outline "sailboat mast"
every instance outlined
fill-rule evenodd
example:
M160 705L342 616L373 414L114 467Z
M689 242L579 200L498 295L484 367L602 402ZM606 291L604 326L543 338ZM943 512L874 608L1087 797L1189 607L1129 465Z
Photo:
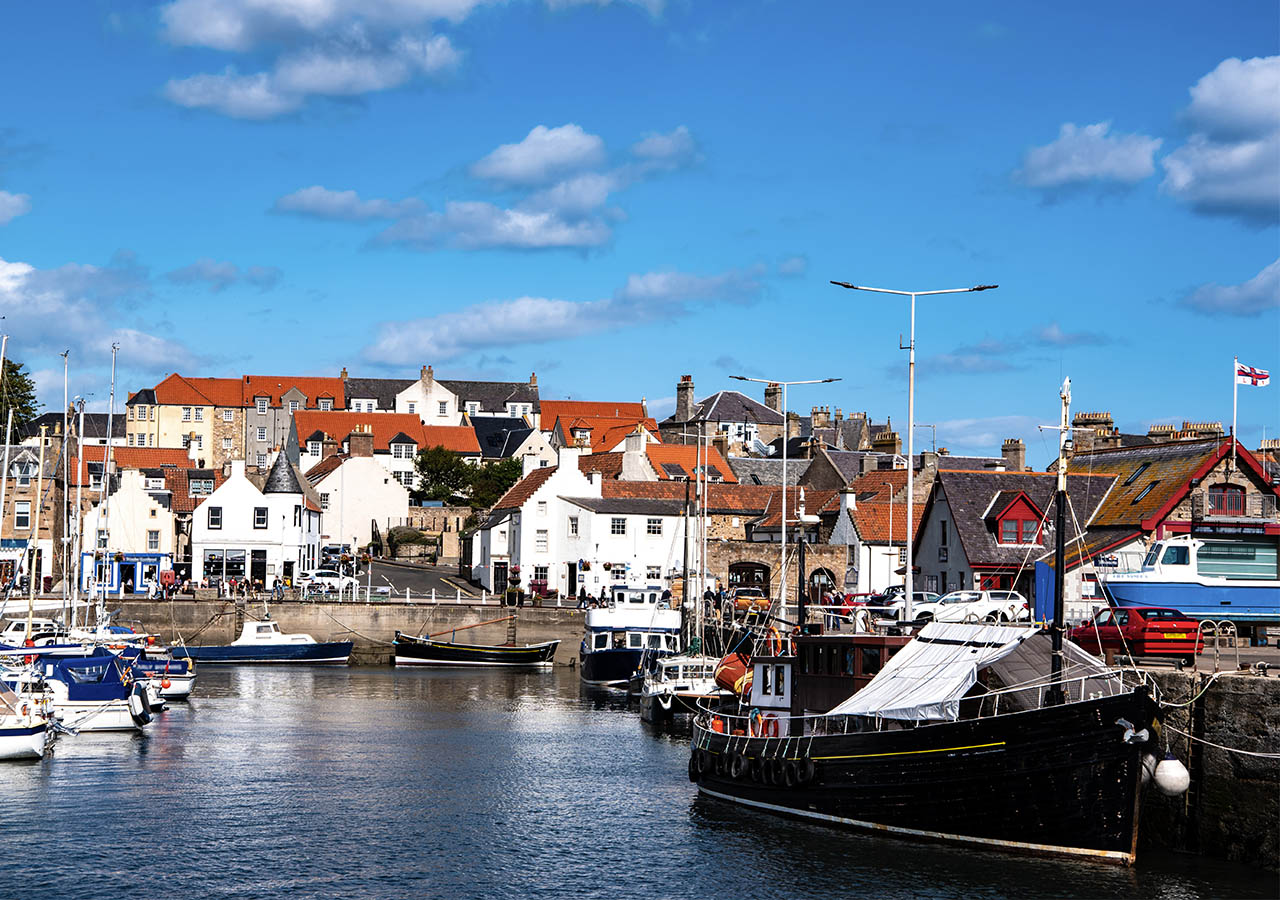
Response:
M33 632L33 612L36 581L40 574L36 570L36 561L38 552L40 517L42 502L45 444L47 426L41 425L38 452L38 473L31 536L28 540L28 547L31 552L31 566L29 574L28 609L26 633L29 639Z
M112 454L113 421L116 373L116 361L119 343L112 343L112 359L111 376L103 466L103 476L99 493L99 500L102 529L106 537L107 545L104 549L104 563L105 571L110 572L110 564L107 560L110 554L109 498L110 467ZM99 584L97 608L95 610L95 625L102 625L102 615L105 611L105 596L106 586ZM95 536L95 552L98 543Z
M76 615L76 608L80 600L80 587L82 576L83 552L82 525L82 495L84 476L84 448L83 441L85 400L79 397L79 413L76 442L77 454L77 479L74 515L75 580L73 591L73 604L71 620L74 626ZM85 609L85 625L87 626L87 609Z
M63 599L62 620L66 624L69 593L68 578L71 548L68 524L69 514L66 491L69 471L69 461L67 455L67 449L69 438L69 399L68 395L69 349L62 354L64 359L64 391L61 454L63 462L62 495L62 511L63 515L62 534L62 595Z
M1065 562L1065 548L1068 450L1071 445L1069 413L1071 397L1069 377L1064 380L1060 393L1061 413L1055 506L1055 587L1053 617L1051 625L1052 652L1051 659L1051 685L1045 700L1050 706L1065 703L1065 695L1062 687L1063 657Z

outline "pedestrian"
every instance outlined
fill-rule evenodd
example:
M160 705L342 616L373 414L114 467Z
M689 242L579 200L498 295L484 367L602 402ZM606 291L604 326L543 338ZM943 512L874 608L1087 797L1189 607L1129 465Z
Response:
M578 600L578 608L583 609L587 608L588 602L588 597L585 586L581 586L579 591Z

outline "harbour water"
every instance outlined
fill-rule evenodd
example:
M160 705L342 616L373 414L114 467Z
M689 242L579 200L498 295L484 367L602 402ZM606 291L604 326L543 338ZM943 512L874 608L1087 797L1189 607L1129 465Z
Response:
M0 896L45 898L254 897L390 898L394 897L821 898L1270 897L1278 893L1275 874L1190 856L1146 854L1135 869L1022 858L836 831L700 799L686 777L687 734L652 730L619 695L584 689L570 670L536 673L268 667L203 668L191 703L174 705L141 736L85 735L60 740L50 758L3 768Z

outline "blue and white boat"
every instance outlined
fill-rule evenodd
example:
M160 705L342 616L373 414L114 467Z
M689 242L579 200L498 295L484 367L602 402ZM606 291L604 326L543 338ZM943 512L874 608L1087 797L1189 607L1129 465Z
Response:
M52 738L48 720L32 698L19 696L0 682L0 760L38 759L43 756Z
M318 642L310 635L303 633L283 633L277 622L268 618L260 621L246 620L238 638L229 645L199 646L174 646L169 649L174 659L186 659L206 663L276 663L347 664L353 647L352 641Z
M580 678L587 684L610 686L625 686L641 669L642 659L654 660L677 653L680 647L681 613L661 599L661 589L615 587L606 606L587 610L585 617L585 632L580 648Z
M1275 538L1227 541L1181 535L1159 541L1152 545L1137 571L1116 572L1106 577L1104 583L1115 604L1122 607L1163 607L1176 609L1191 617L1247 623L1280 622L1280 571L1277 567L1277 544Z
M102 732L142 730L152 719L152 709L146 686L132 678L130 661L103 648L96 648L91 654L78 656L37 655L31 665L3 672L5 686L17 693L35 698L36 702L63 727L74 732L85 731Z

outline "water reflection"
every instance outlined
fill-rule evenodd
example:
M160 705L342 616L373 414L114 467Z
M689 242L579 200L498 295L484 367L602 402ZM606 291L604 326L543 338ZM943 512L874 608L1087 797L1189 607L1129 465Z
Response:
M203 667L193 700L161 715L145 736L87 735L61 741L53 757L35 765L3 767L6 827L0 830L0 877L6 885L24 884L34 896L105 898L122 892L213 897L648 897L1097 897L1269 896L1275 893L1274 876L1194 858L1145 856L1136 870L1027 859L837 831L700 798L685 777L688 725L649 726L622 694L580 685L575 672L501 672L262 667ZM41 847L42 865L28 865L31 847Z

